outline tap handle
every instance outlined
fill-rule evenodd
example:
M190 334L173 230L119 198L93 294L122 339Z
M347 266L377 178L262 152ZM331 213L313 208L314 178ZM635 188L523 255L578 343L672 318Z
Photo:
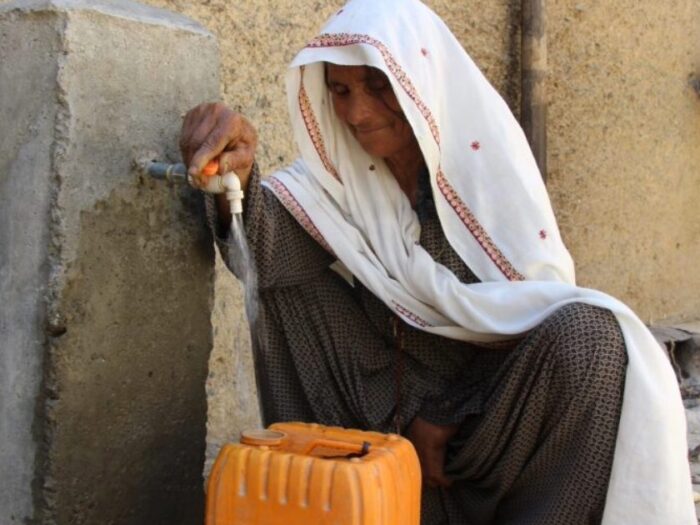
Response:
M220 167L218 158L215 158L206 164L202 171L202 175L209 177L217 175Z

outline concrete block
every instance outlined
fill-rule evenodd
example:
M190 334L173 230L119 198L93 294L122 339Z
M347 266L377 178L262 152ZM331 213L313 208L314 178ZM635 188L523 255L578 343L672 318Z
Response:
M0 523L110 524L199 523L203 515L202 470L205 446L207 362L212 345L213 249L201 216L201 199L193 191L139 178L131 163L146 152L162 160L178 160L177 139L182 113L199 102L219 98L218 53L216 38L188 18L125 0L43 0L0 4L0 138L0 422L0 470L4 482L0 497Z

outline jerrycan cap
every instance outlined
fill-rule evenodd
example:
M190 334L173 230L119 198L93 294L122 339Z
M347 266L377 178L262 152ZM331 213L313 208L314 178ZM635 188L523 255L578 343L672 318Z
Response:
M242 444L254 446L265 446L272 447L279 446L287 436L286 433L278 431L266 429L255 429L253 430L246 430L242 431L240 441Z

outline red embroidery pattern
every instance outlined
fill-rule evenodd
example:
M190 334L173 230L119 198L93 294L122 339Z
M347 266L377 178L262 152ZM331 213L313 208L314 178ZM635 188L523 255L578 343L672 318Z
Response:
M334 255L333 251L326 241L309 216L300 204L284 184L274 176L270 176L266 180L270 185L284 206L295 218L299 223L325 250Z
M309 98L304 86L303 78L305 68L303 65L300 69L301 75L299 93L298 97L300 109L307 131L318 154L326 170L337 180L342 183L341 178L327 154L324 141Z
M475 151L478 151L481 147L480 143L479 141L475 141L471 143L471 149Z
M427 56L428 54L428 50L424 48L421 48L421 52L423 56Z
M435 141L439 147L440 143L439 129L431 111L418 95L416 89L408 76L383 43L367 35L361 34L336 33L334 34L324 34L320 35L307 44L307 47L313 48L328 47L337 47L360 44L366 44L371 45L379 50L388 68L407 94L416 105L428 124Z
M454 189L449 183L439 168L437 175L437 185L443 195L450 205L458 215L463 223L495 264L508 280L513 281L518 281L525 280L524 276L517 271L498 248L485 230Z
M547 234L546 230L542 229L539 233L540 238L544 240L545 239L547 238Z
M397 313L410 320L417 325L424 328L434 326L429 323L420 317L416 314L410 311L395 301L391 300L394 306Z

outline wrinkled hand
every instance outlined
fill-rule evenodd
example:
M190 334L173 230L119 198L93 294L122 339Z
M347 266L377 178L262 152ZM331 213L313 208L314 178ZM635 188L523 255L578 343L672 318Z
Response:
M420 462L423 478L429 487L449 487L452 481L444 475L444 465L447 442L458 432L458 425L439 425L433 424L419 417L415 417L407 430L406 437L411 441L415 448Z
M183 160L188 167L188 172L194 185L201 188L204 184L202 170L210 160L219 157L219 172L223 174L233 170L238 175L243 189L246 189L254 161L257 144L257 131L247 119L221 103L203 103L187 112L182 125L179 144Z

